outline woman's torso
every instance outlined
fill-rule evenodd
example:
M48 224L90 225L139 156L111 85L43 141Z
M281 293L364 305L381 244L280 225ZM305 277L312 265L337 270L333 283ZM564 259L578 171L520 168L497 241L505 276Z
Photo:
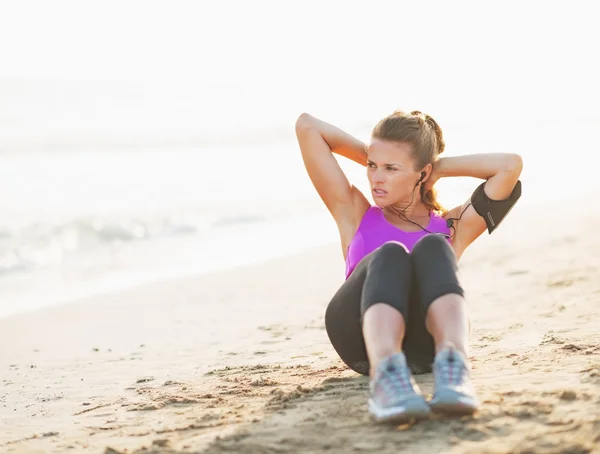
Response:
M370 253L385 243L391 241L397 241L405 245L410 252L418 240L425 236L433 233L446 235L450 243L450 228L447 226L446 221L443 217L435 213L430 213L429 223L423 226L425 230L420 229L416 231L406 231L394 225L387 220L383 211L379 206L370 206L366 211L361 220L359 225L346 250L346 278L351 274L362 258Z

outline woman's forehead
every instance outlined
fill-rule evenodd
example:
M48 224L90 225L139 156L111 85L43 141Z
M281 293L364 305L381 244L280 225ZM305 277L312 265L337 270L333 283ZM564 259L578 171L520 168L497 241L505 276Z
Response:
M379 161L394 161L402 163L409 163L413 161L412 146L405 142L398 142L386 141L378 139L373 139L367 148L368 159L374 162Z

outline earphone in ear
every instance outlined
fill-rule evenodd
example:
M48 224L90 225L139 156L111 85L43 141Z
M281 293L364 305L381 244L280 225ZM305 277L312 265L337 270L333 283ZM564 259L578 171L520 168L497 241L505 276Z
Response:
M419 183L421 183L423 179L426 175L426 172L424 171L423 170L420 174L420 178L417 182L415 186L415 187L419 185Z

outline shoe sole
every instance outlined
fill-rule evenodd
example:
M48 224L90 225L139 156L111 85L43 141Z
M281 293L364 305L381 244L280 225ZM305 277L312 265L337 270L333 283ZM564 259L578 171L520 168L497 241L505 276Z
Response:
M368 405L371 416L379 423L399 423L409 421L413 419L422 419L430 416L431 410L425 399L421 396L415 396L405 400L403 404L398 406L387 408L379 407L373 400L369 399Z
M436 393L434 397L429 404L432 410L436 412L440 412L465 415L474 414L477 410L479 405L474 397L464 395L450 390L440 392Z

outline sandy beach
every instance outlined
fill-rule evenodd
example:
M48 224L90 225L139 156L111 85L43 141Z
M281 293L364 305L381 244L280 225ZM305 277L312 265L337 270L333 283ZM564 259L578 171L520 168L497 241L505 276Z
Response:
M343 264L338 244L317 248L297 255L232 270L147 285L130 290L0 319L0 453L315 453L319 452L504 453L600 453L600 238L596 231L600 216L583 201L578 217L565 222L542 206L518 206L493 236L486 235L465 254L460 264L461 276L472 312L471 354L474 379L482 405L477 415L460 419L440 417L398 427L373 424L367 413L367 379L347 369L334 353L324 329L323 318L326 305L343 278ZM433 391L431 374L415 377L425 394Z
M478 2L303 2L299 9L282 2L68 2L0 2L0 90L0 454L315 454L319 453L504 454L600 454L600 180L597 167L600 126L600 71L597 59L600 30L595 3L520 2L513 5ZM517 154L522 158L522 197L493 235L486 232L460 257L459 276L471 314L470 363L480 410L470 417L439 416L397 426L374 423L368 412L369 381L344 365L331 345L323 322L328 303L344 281L345 266L336 224L320 196L342 182L327 152L328 145L348 181L371 200L395 202L420 227L418 188L434 183L442 205L451 210L464 202L486 177L505 182L517 167L494 153ZM314 162L296 129L303 112L336 127L314 133ZM391 125L389 134L372 134L382 119L396 111L419 112L418 128ZM428 174L429 164L441 152L456 164ZM432 374L414 376L427 398L434 392ZM403 187L418 166L410 202ZM371 166L364 167L363 150L372 151ZM409 166L409 143L418 158ZM310 165L325 171L316 180Z

